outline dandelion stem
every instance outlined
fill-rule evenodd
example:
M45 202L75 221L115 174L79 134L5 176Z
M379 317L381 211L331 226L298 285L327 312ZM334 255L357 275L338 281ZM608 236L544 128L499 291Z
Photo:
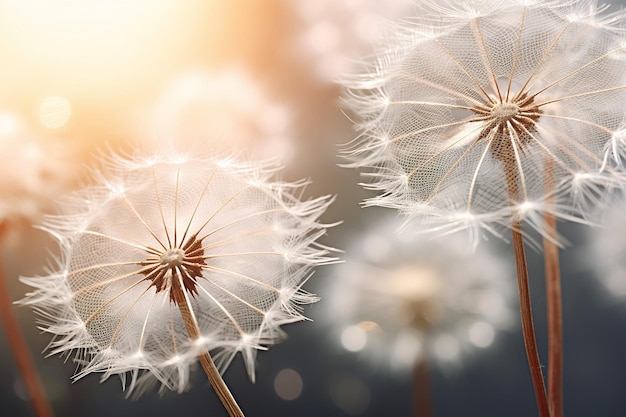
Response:
M413 370L413 390L414 412L414 417L433 417L433 408L432 393L430 369L428 359L424 359L416 363Z
M23 379L34 410L37 417L52 417L53 413L45 393L27 344L14 316L1 258L0 256L0 319L7 335L7 340L16 362L19 371Z
M222 378L216 366L208 353L204 353L198 356L202 367L210 382L227 411L230 417L244 417L244 415Z
M513 244L515 255L522 324L524 341L536 398L540 417L550 417L544 381L539 358L532 315L527 266L523 238L521 231L521 224L519 220L513 220L512 229Z
M522 326L525 347L536 399L540 417L550 417L547 397L543 375L539 358L532 313L528 273L524 244L520 219L514 214L512 220L512 241L515 257ZM507 181L510 204L515 204L519 199L518 182L518 177L515 162L512 158L503 158L503 165Z
M563 351L562 328L562 304L558 247L556 242L557 234L556 218L552 213L544 212L544 224L548 237L543 238L546 284L548 331L548 398L551 417L562 417L563 413ZM545 185L548 193L554 189L554 172L552 159L548 159L546 166L546 180Z
M199 355L198 358L205 373L209 381L228 413L230 417L245 417L229 389L226 385L210 355L206 352ZM192 340L198 340L201 336L197 321L191 309L188 298L183 286L177 280L173 280L171 291L173 296L174 301L178 307L182 316L187 332Z

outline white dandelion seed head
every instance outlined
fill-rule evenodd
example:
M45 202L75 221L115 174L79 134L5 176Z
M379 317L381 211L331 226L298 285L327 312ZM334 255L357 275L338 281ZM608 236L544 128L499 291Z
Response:
M21 279L35 289L21 303L33 305L40 314L43 329L54 336L49 348L51 354L75 354L81 368L75 379L94 372L103 372L103 378L118 374L129 391L139 393L153 385L155 377L165 387L180 392L189 384L189 369L199 354L209 351L222 372L237 352L241 352L250 378L254 379L254 360L257 349L265 349L284 337L280 325L303 320L300 305L314 302L318 299L301 288L310 275L312 267L335 261L327 255L330 249L314 244L327 228L317 220L332 200L329 196L303 201L298 200L305 182L292 184L270 182L276 167L230 161L226 166L217 158L177 158L174 154L162 157L136 158L131 161L111 156L99 178L108 180L83 191L68 202L61 214L47 217L43 227L58 239L62 251L57 270L46 276Z
M402 372L412 369L412 365L426 358L431 358L442 365L462 362L465 355L493 344L497 330L505 329L513 323L512 297L514 293L511 266L492 253L484 246L472 251L465 236L456 234L436 239L416 239L396 233L399 224L397 219L389 219L355 238L352 246L348 248L345 263L334 267L334 276L322 296L329 305L326 320L331 323L340 342L346 350L357 352L373 364Z
M69 146L54 138L45 138L37 137L28 131L18 117L7 113L0 113L0 228L13 232L13 237L18 237L17 232L20 224L32 224L40 222L43 214L51 209L53 200L57 195L70 187L76 166L73 160L75 156Z
M206 139L210 137L213 146L223 152L233 152L247 147L258 158L278 157L282 162L287 160L294 155L293 136L293 123L294 115L287 104L272 96L262 82L240 67L228 67L214 71L200 71L184 74L175 79L165 91L155 107L149 113L147 126L151 126L149 137L144 140L144 146L153 150L155 145L173 148L176 154L180 155L181 151L194 151L205 146Z
M511 216L525 202L536 201L543 210L551 206L557 218L587 222L587 209L626 184L623 168L625 150L623 133L626 116L626 68L624 40L626 13L607 14L591 0L551 1L486 0L465 2L451 0L443 2L424 1L418 5L417 15L426 17L406 22L405 28L387 39L387 47L374 58L366 73L347 77L345 103L358 115L360 135L345 147L342 154L350 162L345 166L367 169L365 187L382 192L368 204L396 208L417 221L428 221L435 230L448 222L454 231L461 223L460 214L479 221L482 231L499 235L511 222ZM430 38L405 36L410 32L422 32L429 27L437 35ZM478 223L468 220L468 228ZM398 179L405 176L405 186Z

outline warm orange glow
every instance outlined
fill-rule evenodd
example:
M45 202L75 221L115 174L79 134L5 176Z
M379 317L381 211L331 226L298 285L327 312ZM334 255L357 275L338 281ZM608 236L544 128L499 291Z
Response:
M3 113L0 113L0 136L5 135L10 135L17 132L18 127L18 123L15 117L11 115Z
M124 55L128 53L128 49L137 38L157 35L160 21L173 11L176 3L159 0L134 0L130 1L114 0L107 1L91 0L75 0L53 1L39 0L17 1L5 0L3 10L3 30L12 34L12 41L17 43L16 48L28 48L29 55L35 54L62 61L66 59L76 64L95 66L91 59L96 59L101 62L106 58L118 58L120 53ZM131 45L124 44L131 41Z
M14 110L25 118L28 124L36 124L47 129L65 128L64 136L79 138L81 143L90 146L105 142L127 143L136 117L136 110L155 99L156 93L164 88L176 74L188 70L190 66L202 67L214 60L219 39L223 39L225 15L231 7L230 2L183 0L178 1L162 0L0 0L0 54L3 64L0 68L3 88L0 93L7 101L0 102L2 110ZM64 96L72 107L53 108L43 101L53 95ZM72 124L68 127L66 119L71 115Z
M43 83L50 79L68 88L62 91L69 96L76 93L83 95L110 90L114 87L119 91L131 88L139 72L148 77L154 76L155 63L163 58L177 46L170 40L178 34L184 34L185 6L189 3L160 0L111 0L107 1L91 0L69 0L57 1L35 0L0 0L0 25L4 41L0 42L0 49L5 57L9 55L13 64L18 65L26 71L31 83L35 80Z

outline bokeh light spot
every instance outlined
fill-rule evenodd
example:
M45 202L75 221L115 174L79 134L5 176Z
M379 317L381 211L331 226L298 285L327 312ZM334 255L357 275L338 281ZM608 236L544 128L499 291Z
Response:
M488 323L484 322L476 322L470 326L468 332L468 336L471 343L478 347L485 348L491 345L495 338L495 331L492 325Z
M297 399L301 394L303 390L303 382L302 378L298 372L289 368L285 368L276 375L274 382L274 388L277 394L281 399L289 401Z
M17 130L18 124L16 118L12 115L0 113L0 135L7 135L15 133Z
M341 343L344 348L349 351L353 352L357 352L363 349L367 342L367 335L364 329L358 326L348 326L342 331L341 336Z
M39 119L43 126L53 129L63 127L70 119L72 111L70 102L65 97L57 96L50 96L43 100L39 108L39 114L38 112Z
M449 335L441 335L436 339L434 344L435 354L440 358L444 360L454 360L459 356L460 352L460 347L459 343L453 336Z

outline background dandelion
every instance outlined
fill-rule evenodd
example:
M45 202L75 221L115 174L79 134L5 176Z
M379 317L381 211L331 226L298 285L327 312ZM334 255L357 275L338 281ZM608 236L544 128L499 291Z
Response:
M333 268L332 283L320 295L329 303L324 316L326 323L332 323L334 333L347 350L360 352L376 366L402 373L409 372L415 364L424 361L433 361L444 367L458 365L465 361L462 356L493 344L497 331L510 327L514 314L511 307L512 283L512 267L485 246L474 252L468 247L466 237L458 234L440 239L417 239L395 233L401 223L396 218L387 218L355 238L352 244L346 248L345 262Z
M432 415L432 400L428 393L430 382L429 367L432 362L447 371L458 367L469 360L472 354L493 344L499 331L510 326L514 315L511 309L511 267L484 247L474 253L467 243L467 239L459 234L436 240L418 239L396 235L400 223L397 218L383 220L358 236L347 249L346 262L334 268L332 282L321 295L329 304L322 317L336 339L334 343L367 359L376 369L389 370L404 376L413 374L415 415Z
M293 112L292 108L269 95L261 80L256 80L253 75L246 72L243 68L234 66L211 71L197 71L182 75L172 82L152 110L147 112L146 121L139 130L140 135L146 136L144 147L159 146L159 142L175 143L177 148L200 149L209 145L224 152L241 152L245 150L259 158L277 158L284 162L288 161L296 151L293 141Z
M383 34L385 19L398 19L411 14L415 2L408 0L397 0L391 3L378 0L357 1L353 0L333 1L297 0L299 1L285 1L299 20L293 45L288 45L293 51L294 57L308 61L312 67L313 73L322 83L334 83L344 74L354 69L357 57L367 55Z
M332 286L327 289L326 297L331 306L327 311L336 313L334 323L340 330L342 345L349 350L362 351L379 364L404 373L414 364L428 358L445 363L460 363L462 354L480 347L488 347L493 341L492 337L472 337L473 329L490 329L483 333L495 335L495 330L509 326L512 313L509 307L511 291L508 276L512 273L505 263L485 250L474 253L468 248L466 238L458 235L431 241L418 240L396 235L398 222L388 220L369 231L349 249L345 264L336 267ZM362 347L353 343L361 332L366 335ZM446 343L450 349L437 349Z
M27 128L18 116L6 112L0 114L0 248L15 249L25 234L25 229L41 220L44 212L52 206L51 198L58 193L70 187L72 182L72 176L76 171L76 165L71 161L78 152L71 150L70 145L55 138L37 136ZM3 329L14 360L35 414L39 417L52 416L50 406L33 359L14 313L8 279L13 276L5 274L4 262L0 258L0 317Z
M0 113L0 155L2 155L0 166L0 232L2 236L3 244L9 244L19 237L24 228L41 221L43 214L52 208L52 199L60 193L71 188L79 166L73 161L79 152L68 143L53 137L38 136L27 128L18 116L7 113Z

